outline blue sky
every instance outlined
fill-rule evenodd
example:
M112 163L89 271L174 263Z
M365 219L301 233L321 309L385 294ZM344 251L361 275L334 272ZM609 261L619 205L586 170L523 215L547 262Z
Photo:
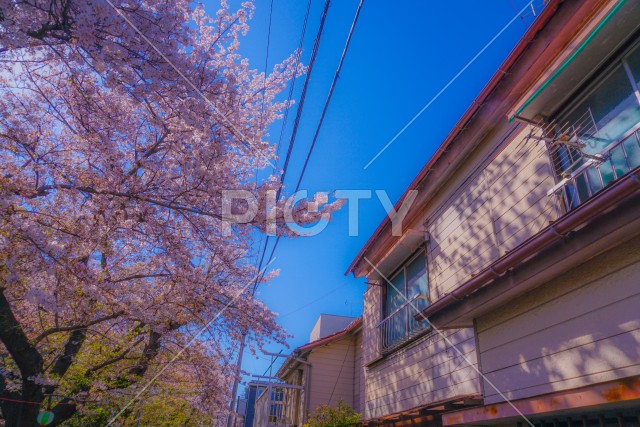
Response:
M301 187L311 192L344 189L384 189L395 203L531 24L533 17L529 12L516 22L366 171L363 166L529 1L525 0L461 0L456 2L417 0L398 2L367 0L364 5L335 93ZM280 322L293 337L289 342L292 349L307 342L309 333L320 313L358 316L361 312L364 280L344 276L347 267L384 217L386 211L375 197L360 202L359 236L348 237L347 207L341 209L323 232L313 237L280 240L273 267L281 269L279 277L259 290L259 296L273 310L282 315ZM292 191L298 178L343 48L359 0L334 0L329 11L285 185ZM269 55L269 69L289 55L297 47L307 0L274 0ZM253 66L263 70L266 50L270 0L257 0L250 32L242 41L241 52L249 58ZM303 63L307 64L325 0L313 0L304 46ZM246 353L242 369L261 375L268 366L268 357L256 358ZM281 121L272 126L272 140L277 143ZM215 12L217 1L209 0L205 5L210 14ZM295 108L290 113L289 125L284 141L288 141ZM268 350L277 352L282 348L273 344ZM298 97L302 86L301 79L296 85ZM536 0L538 12L543 1Z

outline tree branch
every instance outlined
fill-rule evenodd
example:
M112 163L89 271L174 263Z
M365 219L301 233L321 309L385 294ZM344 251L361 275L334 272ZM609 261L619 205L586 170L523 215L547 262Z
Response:
M124 311L120 311L110 315L99 318L87 323L62 327L50 328L44 331L40 334L34 339L34 344L38 344L43 339L50 335L55 333L73 331L82 329L86 329L91 326L109 320L114 319L122 315Z
M144 375L148 369L152 360L157 356L160 350L161 344L161 334L154 331L149 331L149 339L144 348L141 360L136 365L129 369L129 373L140 377Z
M144 340L144 337L140 337L139 339L134 342L131 346L117 356L107 360L95 366L90 368L86 371L86 375L91 375L96 372L106 367L124 359L134 348Z

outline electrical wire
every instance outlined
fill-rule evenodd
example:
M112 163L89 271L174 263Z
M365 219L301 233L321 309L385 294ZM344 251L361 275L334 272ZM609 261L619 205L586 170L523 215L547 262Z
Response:
M294 310L280 316L279 315L279 319L289 316L296 313L321 300L327 297L335 292L340 289L344 285L338 285L340 286L336 287L325 294L295 309Z
M344 357L342 362L337 376L330 395L327 405L331 405L331 402L333 398L338 383L342 377L342 372L344 368L347 359L349 355L349 352L351 348L351 342L350 340L347 344L347 348L346 348Z
M299 66L301 58L303 44L305 37L309 14L312 0L308 0L306 8L305 16L299 41L297 50L298 54L294 68L294 70L297 70ZM276 153L279 154L283 138L288 120L289 108L284 110L283 119L279 139L277 144ZM297 77L294 75L290 86L287 101L288 105L293 98L293 94Z
M319 49L327 14L330 4L330 0L326 0L324 6L317 34L315 39L308 70L303 87L289 144L283 167L283 172L280 178L280 185L277 191L276 200L279 199L289 163L303 109L309 83L313 70ZM258 271L262 268L267 250L268 244L271 236L267 235L265 240L261 258L258 267ZM277 236L268 260L272 260L276 248L281 236ZM252 295L254 295L260 282L264 276L264 273L261 277L256 278L252 291Z
M304 164L296 185L294 193L298 191L305 174L308 164L319 135L327 111L343 65L345 60L352 37L362 8L364 0L361 0L358 5L343 51L326 99L313 139L306 156ZM280 236L277 236L269 256L268 261L272 259L280 239ZM327 0L325 8L328 8L329 0ZM295 123L294 128L297 132L297 123ZM265 250L266 249L268 241L268 236L265 245ZM282 178L281 185L284 181L284 172ZM296 122L300 121L298 115L296 118ZM288 165L288 158L284 165ZM305 80L305 86L309 82ZM279 188L278 195L280 190L282 187ZM295 139L295 134L292 138Z
M264 116L264 109L266 89L267 73L267 69L268 65L270 44L271 32L272 21L273 13L273 6L274 0L271 0L270 5L269 19L267 37L266 53L265 57L264 68L264 76L262 96L261 114L260 121L260 129L262 129Z
M298 181L295 190L297 193L303 178L318 137L328 108L342 68L357 22L364 2L364 0L360 0L357 8L356 13L349 32L340 60L338 67L336 71L327 97L310 147Z
M283 168L283 172L280 178L280 185L277 192L276 200L279 198L291 155L294 144L308 86L318 52L326 18L330 4L330 0L326 0L324 6L317 34L315 40L306 77L297 111L293 129ZM267 234L257 270L261 271L268 245L270 237ZM311 0L309 0L307 6L307 10L300 39L299 46L301 48L306 28ZM261 281L265 273L257 275L251 291L251 296L254 296ZM238 356L237 369L240 370L241 360L241 356L246 338L246 334L244 334L242 340ZM266 265L273 260L273 255L277 246L280 236L278 236L270 255L269 260ZM268 58L268 53L269 41L267 44L267 57L265 61L265 71ZM269 35L271 26L271 15L270 13ZM290 97L294 89L290 87ZM235 401L235 391L232 397ZM231 406L235 403L232 399ZM271 4L273 7L273 0Z
M284 183L292 151L294 145L306 98L307 91L319 49L327 14L330 4L330 0L326 0L324 5L323 12L311 55L308 70L301 94L298 109L297 109L289 145L283 167L283 172L280 179L280 186L277 193L276 200L279 198L281 192L282 184Z

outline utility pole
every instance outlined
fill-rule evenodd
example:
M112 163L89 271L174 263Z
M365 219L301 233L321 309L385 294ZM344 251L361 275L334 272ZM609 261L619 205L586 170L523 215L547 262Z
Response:
M230 409L227 421L227 427L234 427L236 417L235 415L237 399L237 395L240 379L240 373L245 345L246 339L246 334L243 334L240 343L236 365L235 377L232 389L231 401L229 407Z

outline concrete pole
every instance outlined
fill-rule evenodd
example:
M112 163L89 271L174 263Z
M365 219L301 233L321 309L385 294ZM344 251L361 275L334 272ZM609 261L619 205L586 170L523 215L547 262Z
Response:
M245 346L246 338L246 334L243 334L239 347L239 351L236 364L236 368L235 377L232 389L231 400L229 407L230 409L227 421L227 427L234 427L236 417L235 415L238 389L240 380L240 375L244 350Z

